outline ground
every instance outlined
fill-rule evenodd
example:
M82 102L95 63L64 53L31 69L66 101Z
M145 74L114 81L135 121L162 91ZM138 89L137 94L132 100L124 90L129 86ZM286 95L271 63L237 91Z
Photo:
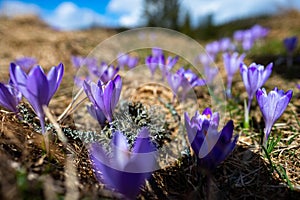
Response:
M255 100L252 105L251 129L243 129L243 101L247 96L240 77L237 73L234 79L233 99L228 101L227 109L229 114L227 118L234 120L235 127L234 132L240 135L236 148L228 158L209 176L204 176L195 163L195 156L191 153L182 153L180 158L170 165L154 172L150 179L142 189L138 199L300 199L300 125L299 121L300 111L300 91L296 87L296 83L300 83L300 67L299 56L296 56L293 68L286 68L284 61L285 54L281 43L283 38L292 35L300 35L300 13L292 12L277 16L249 21L271 28L269 36L250 53L246 60L247 64L254 62L266 65L270 62L275 62L274 72L265 87L268 91L276 86L283 90L294 89L294 96L285 112L275 125L272 131L272 139L280 138L269 157L265 156L259 144L264 123L260 112ZM49 137L49 148L45 143L45 138L39 133L34 124L39 124L36 118L30 118L30 108L27 120L20 122L17 116L0 108L1 127L0 132L0 199L86 199L119 198L119 195L106 189L103 184L99 183L96 179L89 160L87 150L81 139L76 139L70 134L66 134L69 143L63 144L56 135ZM65 75L58 91L50 104L50 110L54 116L59 116L72 100L73 78L75 71L70 60L71 55L86 55L102 41L117 33L112 30L95 29L91 30L70 32L61 32L51 29L34 17L29 16L12 19L0 18L0 82L6 82L9 74L9 63L19 57L30 56L37 58L40 64L46 70L60 62L65 64ZM167 119L171 120L168 127L172 133L171 137L175 137L181 131L170 125L173 119L164 102L171 102L170 91L151 85L139 88L139 92L131 97L136 101L142 100L150 102L154 102L163 107ZM60 124L65 133L75 127L74 121L69 117ZM206 102L209 97L205 92L196 90L199 102ZM217 63L222 73L222 77L225 82L225 74L221 63ZM25 101L21 104L23 109L29 108ZM161 97L164 101L157 102L155 95ZM177 108L178 113L182 114L182 109ZM130 80L123 85L128 87ZM208 42L199 40L200 44ZM299 47L297 53L299 55Z

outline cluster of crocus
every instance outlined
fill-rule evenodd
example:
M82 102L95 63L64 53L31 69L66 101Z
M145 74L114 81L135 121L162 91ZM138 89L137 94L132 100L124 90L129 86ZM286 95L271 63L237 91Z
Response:
M161 70L163 81L168 75L168 74L177 62L179 58L178 56L174 57L170 56L166 59L162 49L158 48L153 48L152 50L152 54L146 57L145 62L145 63L149 69L153 77L157 67Z
M88 57L87 58L79 56L72 56L71 59L71 61L74 67L77 69L81 67L85 66L89 68L92 68L97 65L97 60L96 58L92 58Z
M12 83L11 81L9 84L6 84L0 83L0 105L5 108L15 113L19 112L18 111L17 107L22 98L22 94L16 89Z
M176 73L168 73L167 78L167 80L174 94L174 98L176 96L178 91L181 86L182 88L182 100L185 100L187 93L193 88L197 86L201 86L205 85L205 80L201 79L193 72L189 69L185 70L182 66Z
M92 82L88 83L87 81L84 81L83 86L85 92L92 104L92 106L88 107L88 110L93 117L98 120L99 124L103 125L107 119L110 123L113 119L113 111L115 108L119 100L121 92L122 86L122 80L121 78L118 74L114 79L109 81L105 84L99 80L98 84L96 84Z
M207 54L208 54L214 61L218 53L223 52L227 52L232 51L236 48L234 44L232 42L230 38L226 37L224 38L219 39L221 40L211 42L206 45L205 48Z
M237 43L241 43L244 51L249 51L253 46L256 41L262 38L266 37L269 31L268 29L263 27L259 25L255 25L249 29L243 30L239 30L234 32L234 39Z
M102 148L101 144L95 143L92 144L89 150L90 157L98 180L104 183L108 188L116 190L127 198L130 199L134 199L138 195L140 188L151 175L152 171L156 168L156 159L157 155L156 151L156 147L149 137L149 132L146 128L142 128L138 134L131 150L125 136L119 131L113 133L113 136L111 144L111 151L110 155Z
M257 101L263 116L265 123L263 142L264 147L266 148L267 146L267 141L273 125L279 118L283 113L291 99L293 94L292 90L288 90L286 93L282 90L277 90L279 89L275 88L267 94L266 90L264 88L262 89L258 89L256 93L256 95Z
M189 141L193 150L197 156L199 164L201 168L209 173L217 167L233 150L236 144L238 138L237 134L232 140L234 126L233 121L229 121L220 132L218 131L219 121L219 112L212 113L211 108L206 108L201 114L197 111L194 116L190 119L187 113L185 113L185 125L188 136Z
M30 104L37 115L39 117L42 131L42 133L46 133L45 126L45 114L42 106L48 106L51 99L57 90L61 82L63 75L64 71L64 67L62 63L57 66L51 68L46 76L41 66L37 66L33 67L27 75L20 66L19 66L11 62L10 69L10 77L13 84L19 92L20 91Z
M236 53L238 52L230 53L227 52L223 54L223 59L224 65L227 75L227 86L226 93L228 97L231 97L231 90L233 78L238 69L239 69L240 65L243 61L245 57L245 54L238 55L240 54Z
M131 56L128 54L122 54L124 53L120 54L119 55L117 59L118 60L118 64L122 69L126 66L128 66L129 69L131 69L137 66L139 59L137 57Z
M118 66L116 67L113 65L109 65L105 62L101 62L99 65L96 58L85 58L78 56L72 56L71 60L75 68L86 67L88 72L88 74L84 74L83 76L75 76L74 80L77 86L81 87L83 83L84 80L89 81L93 80L94 77L101 80L103 83L107 83L108 81L113 79L119 71L120 68Z

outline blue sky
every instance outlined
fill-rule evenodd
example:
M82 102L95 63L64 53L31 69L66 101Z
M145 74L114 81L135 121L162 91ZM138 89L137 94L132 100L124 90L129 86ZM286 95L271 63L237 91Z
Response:
M111 27L125 26L126 27L133 27L143 25L143 19L141 15L143 11L143 0L79 0L75 1L53 0L0 0L0 15L12 16L26 14L34 14L39 16L47 23L56 28L63 30L74 30L89 27L93 25L101 25ZM182 9L181 10L180 16L184 16L185 12L189 12L192 18L192 24L197 25L203 18L209 14L213 14L213 22L216 24L221 24L235 19L264 14L274 14L286 9L295 8L300 10L300 0L181 0Z

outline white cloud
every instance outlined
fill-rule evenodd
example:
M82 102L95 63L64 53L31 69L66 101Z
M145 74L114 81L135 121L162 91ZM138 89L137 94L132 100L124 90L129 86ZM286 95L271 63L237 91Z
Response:
M13 1L2 1L2 3L0 5L0 15L5 16L11 17L21 15L39 15L41 11L41 10L37 5L33 4L29 4L17 1L11 0Z
M61 30L72 30L86 28L90 27L94 25L104 25L105 19L105 17L98 14L92 10L91 9L83 8L79 8L78 6L71 2L63 2L51 13L46 16L42 17L46 22L52 26Z
M129 27L129 28L138 26L143 24L144 21L143 21L141 17L143 9L143 0L111 0L108 5L107 8L107 12L119 15L118 23L120 26Z
M256 16L264 14L273 14L279 11L283 8L291 8L295 5L299 5L300 9L300 4L298 0L241 0L243 1L235 0L203 0L199 1L195 0L183 0L182 3L186 13L187 10L191 15L193 24L196 25L200 22L199 21L209 14L213 14L213 22L216 24L221 24L235 19L248 17L251 16Z

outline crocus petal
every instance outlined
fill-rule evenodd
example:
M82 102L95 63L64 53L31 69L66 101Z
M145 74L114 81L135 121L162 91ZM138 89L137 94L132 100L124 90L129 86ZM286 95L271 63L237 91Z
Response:
M273 122L274 120L274 122L278 120L279 118L283 113L286 108L292 97L293 92L291 91L293 90L290 90L286 92L283 96L278 99L277 104L275 110Z
M13 112L18 112L17 108L16 107L18 103L18 101L14 95L9 91L8 87L10 87L11 86L7 86L1 83L0 84L0 105Z
M104 114L100 108L99 110L99 108L92 105L88 106L87 105L87 109L90 115L95 119L96 119L101 126L105 125L106 119L105 115Z
M29 95L26 86L27 76L25 72L18 66L13 63L11 63L10 66L10 77L13 83L22 94L23 94L27 99Z
M132 152L135 153L147 153L151 152L156 151L156 149L155 145L151 142L150 135L150 134L147 128L143 127L140 131L135 142L133 146Z
M30 72L27 79L26 86L27 89L31 96L30 97L28 100L31 99L36 99L33 101L37 101L40 106L45 105L49 106L48 105L48 102L49 86L47 78L44 73L40 66L35 66Z
M112 144L111 144L114 157L113 156L113 160L117 163L111 163L114 167L116 169L120 171L124 171L126 166L129 161L130 157L129 149L127 140L126 137L120 132L118 131L113 133Z
M263 73L262 80L262 84L258 87L262 87L270 76L272 72L273 64L274 63L271 63L267 65L266 68Z
M56 67L52 67L48 73L47 78L47 79L49 83L49 90L48 103L53 96L57 90L61 82L64 72L64 67L62 63L61 63Z
M116 106L120 98L120 96L122 88L122 80L120 76L118 74L114 80L113 80L115 87L113 93L113 95L111 101L111 107L113 110Z

